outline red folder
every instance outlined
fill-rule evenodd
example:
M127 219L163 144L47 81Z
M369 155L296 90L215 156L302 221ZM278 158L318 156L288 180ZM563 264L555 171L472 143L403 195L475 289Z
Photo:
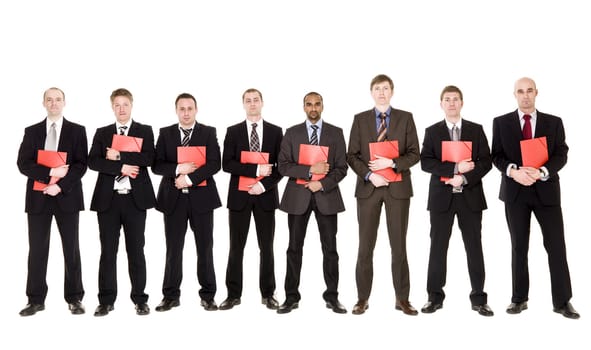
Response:
M549 159L547 146L547 140L545 136L544 137L532 138L534 139L521 140L520 143L522 159L522 165L528 167L539 168L545 164Z
M442 141L442 162L448 161L450 162L457 163L463 160L471 158L472 150L472 141ZM444 182L451 178L441 176L440 180Z
M308 165L310 166L319 162L328 160L329 146L322 146L306 144L300 144L299 153L298 164L303 165ZM323 174L312 174L311 181L319 181L326 176ZM309 180L301 179L297 179L296 182L298 184L307 184Z
M374 142L369 143L370 160L378 159L374 156L377 155L392 159L399 158L399 149L397 140L390 140L392 141ZM386 168L373 172L382 176L389 182L398 182L402 181L402 174L395 172L393 168Z
M38 150L37 164L45 166L49 168L53 168L65 165L67 157L67 152L62 152L43 150ZM33 190L38 191L42 191L49 185L54 184L58 182L60 178L56 177L51 177L49 184L45 184L34 180Z
M269 164L269 152L257 152L241 151L241 155L240 162L244 164ZM251 187L263 178L263 175L255 178L243 176L239 176L238 191L249 191Z
M124 135L114 134L113 136L111 148L112 148L120 152L141 152L143 140L142 138L128 136Z
M177 160L178 164L189 162L193 162L198 167L206 164L206 146L177 146ZM201 187L207 185L206 179L197 185Z

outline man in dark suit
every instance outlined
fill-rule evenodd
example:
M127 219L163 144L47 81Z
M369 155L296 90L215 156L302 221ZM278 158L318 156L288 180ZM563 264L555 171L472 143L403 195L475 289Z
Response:
M130 296L138 315L149 315L148 296L144 291L146 284L146 264L144 252L145 238L145 225L147 209L153 208L155 204L155 195L147 167L152 166L154 159L154 139L152 127L132 120L131 115L133 104L133 95L126 89L121 88L113 91L110 98L116 122L96 130L89 155L89 167L99 173L97 179L91 203L91 210L96 211L98 220L101 246L101 253L99 267L99 304L93 316L104 316L114 309L114 305L117 295L117 256L121 227L124 231L128 266L131 283L131 291ZM141 149L137 152L118 150L111 147L115 134L142 139Z
M62 114L65 103L65 95L61 89L53 87L45 91L43 97L43 104L47 111L47 119L26 128L19 150L17 164L20 172L28 178L26 187L25 210L27 214L29 247L27 284L26 289L28 304L20 312L20 316L29 316L43 310L48 289L46 278L52 217L55 217L61 238L64 260L64 297L72 314L83 314L85 310L81 302L84 295L81 273L81 263L79 245L79 212L84 209L83 193L81 179L87 169L87 141L85 128L65 119ZM39 150L67 152L66 165L52 168L37 164ZM35 180L41 185L42 190L33 190Z
M567 161L568 146L565 141L565 133L562 121L559 117L537 111L534 104L538 93L535 82L529 78L521 78L514 84L514 93L518 106L516 111L497 117L493 121L492 159L495 166L501 171L502 177L499 197L505 204L505 214L511 238L512 248L512 277L513 287L511 303L506 311L511 314L517 314L527 309L529 287L528 254L531 214L533 212L540 226L549 263L554 311L568 318L580 318L579 314L570 303L572 295L570 276L567 262L563 221L560 198L560 187L558 171L563 168ZM520 145L521 140L528 139L546 136L548 156L546 163L539 167L523 166Z
M346 313L346 308L338 301L339 260L336 237L338 228L337 213L345 210L338 184L346 175L347 170L346 155L346 147L342 129L321 120L323 108L323 99L319 93L311 92L304 96L303 108L308 120L288 129L281 145L281 152L279 156L279 170L282 175L289 177L281 202L280 209L288 213L289 241L287 252L287 269L285 282L286 300L278 309L278 313L288 313L297 308L301 297L299 292L300 276L304 241L310 216L313 211L317 221L323 255L323 266L324 278L327 288L323 295L327 307L337 313ZM328 147L327 161L318 162L310 166L298 164L301 144L310 144ZM324 175L320 180L313 180L311 175ZM307 179L306 184L297 184L297 179Z
M481 241L482 211L487 208L481 179L489 172L492 166L488 141L481 125L462 119L463 95L460 89L455 86L446 86L440 96L440 105L445 114L445 119L426 128L421 153L421 168L431 174L427 208L430 214L431 231L430 233L431 241L427 281L428 303L420 310L424 313L432 313L443 307L445 295L443 288L446 281L447 253L455 216L460 227L467 257L467 262L472 290L470 294L472 309L484 316L493 316L493 312L487 303L487 295L484 291L485 271ZM471 155L456 162L442 161L442 141L471 141Z
M243 284L243 256L252 214L255 222L260 253L259 286L262 297L262 302L268 309L277 309L278 303L274 296L276 284L275 280L273 247L275 226L275 211L279 205L277 185L282 178L277 169L277 161L283 133L281 128L262 119L261 111L263 106L263 100L261 92L255 89L247 89L242 96L243 105L246 112L246 120L228 128L225 136L222 162L223 170L231 174L228 192L229 225L230 237L230 248L226 273L226 284L229 296L220 304L220 310L228 310L240 304ZM264 152L269 154L268 162L263 164L241 164L241 151ZM248 191L239 190L239 178L242 176L253 178L260 177L260 180L253 184Z
M367 308L373 279L373 253L375 246L382 205L385 207L388 232L390 241L392 261L392 275L396 298L395 308L409 315L417 315L417 312L408 300L410 288L406 243L410 198L413 194L410 167L419 162L419 142L412 113L392 108L390 104L394 88L392 80L386 75L375 76L370 85L370 91L376 107L355 115L350 134L347 156L348 164L358 176L355 192L357 200L357 214L359 225L359 245L356 269L356 280L358 292L358 301L351 312L356 315L364 313ZM398 140L399 157L394 159L387 158L380 155L370 155L369 143L385 140ZM382 175L375 172L387 168L391 168L402 177L401 181L389 182ZM371 160L370 156L377 156L376 160Z
M218 310L214 298L216 291L216 282L213 258L213 210L222 206L213 175L221 169L220 151L215 128L201 124L196 122L197 106L195 98L187 93L182 93L176 98L175 105L179 122L161 129L156 145L156 156L153 172L162 176L158 191L156 209L164 213L164 219L166 242L166 261L163 285L163 301L156 307L156 311L167 311L180 305L180 286L182 279L183 250L188 221L194 234L197 250L197 275L201 288L199 292L202 307L208 311ZM205 146L206 165L198 166L193 162L178 163L177 151L180 146Z

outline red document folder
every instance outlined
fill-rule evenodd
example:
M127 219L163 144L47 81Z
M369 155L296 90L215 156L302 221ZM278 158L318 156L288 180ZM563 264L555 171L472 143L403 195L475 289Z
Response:
M189 162L193 162L198 167L206 164L206 146L177 146L177 160L178 164ZM207 184L206 180L204 180L196 186L206 186Z
M241 151L241 155L240 162L244 164L269 164L269 152L257 152ZM238 191L249 191L252 185L256 184L264 176L260 176L255 178L243 176L239 176Z
M457 163L463 160L471 158L472 150L472 141L442 141L442 162L448 161L450 162ZM451 178L441 176L440 180L444 182Z
M111 148L112 148L120 152L141 152L143 140L142 138L128 136L115 134L113 136Z
M67 157L67 152L62 152L43 150L38 150L37 164L45 166L49 168L53 168L65 165ZM58 182L60 178L56 177L51 177L49 184L45 184L37 181L34 182L33 186L33 190L38 191L42 191L49 185L54 184Z
M374 142L369 143L370 160L375 160L377 155L388 158L394 159L399 157L399 149L397 140L390 140L392 141ZM389 182L398 182L402 181L402 174L396 173L393 168L386 168L373 172L382 176Z
M310 166L319 162L328 160L329 146L322 146L306 144L300 144L299 153L298 164L303 165L308 165ZM316 181L320 180L326 176L323 174L312 174L311 181ZM298 184L304 184L308 183L308 180L302 179L297 179L296 182Z
M520 143L522 159L522 165L527 167L531 167L538 168L544 165L548 161L549 155L548 157L547 140L545 136L526 140L521 140Z

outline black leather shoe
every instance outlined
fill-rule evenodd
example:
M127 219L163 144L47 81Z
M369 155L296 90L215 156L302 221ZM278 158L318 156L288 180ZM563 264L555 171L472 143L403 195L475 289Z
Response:
M240 298L231 298L229 297L223 301L219 306L219 309L222 310L228 310L233 308L233 307L241 304L241 302Z
M163 299L159 305L154 309L158 312L170 311L169 310L174 307L179 307L180 303L178 299Z
M263 297L261 301L261 303L265 305L268 309L275 310L276 310L279 308L279 304L275 297L273 296L269 296L271 297Z
M412 306L408 300L397 300L395 304L395 309L401 311L405 314L414 316L418 314L418 311Z
M326 302L326 306L327 308L332 309L332 311L336 313L343 314L347 313L347 311L343 305L337 300L339 299L336 299L332 300L327 300Z
M39 311L43 311L45 308L43 304L37 304L31 303L26 305L26 307L19 312L20 316L29 316L34 315Z
M480 305L474 305L472 306L472 310L477 311L480 315L489 317L494 315L494 313L488 304L484 304Z
M94 316L101 317L99 316L104 316L108 315L109 312L114 310L114 306L111 304L100 304L96 309L94 313Z
M277 312L279 314L285 314L290 312L293 310L298 308L300 306L299 305L298 301L287 299L282 305L278 307Z
M140 303L135 305L136 313L136 314L141 316L148 315L150 312L149 306L145 303Z
M70 310L71 314L76 315L84 314L85 313L85 309L83 305L80 301L75 301L77 302L68 303L68 309Z
M522 312L523 311L528 309L527 302L523 301L525 302L513 303L512 303L507 307L506 312L510 314L518 314Z
M214 311L218 310L218 306L217 305L213 299L209 300L201 300L201 306L207 311Z
M554 312L562 314L564 317L572 319L578 319L580 318L580 314L574 309L570 302L567 302L565 305L559 308L554 308Z
M364 313L368 308L368 301L366 300L359 300L354 306L352 312L352 314L356 315L360 315Z
M442 308L443 307L442 303L432 302L433 301L429 301L421 308L421 312L424 313L433 313Z

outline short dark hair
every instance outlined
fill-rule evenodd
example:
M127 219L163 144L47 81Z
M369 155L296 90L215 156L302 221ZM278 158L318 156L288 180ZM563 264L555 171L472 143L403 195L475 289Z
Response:
M181 99L191 99L194 101L195 105L196 108L197 104L196 100L194 96L188 93L182 93L178 95L175 101L175 109L178 105L178 101Z
M309 92L304 96L303 101L303 102L305 106L305 101L308 96L314 95L319 97L321 101L322 102L323 102L323 98L319 93L312 91L313 92Z
M443 95L446 93L458 93L460 97L460 100L463 101L463 94L460 89L456 86L452 85L447 85L449 86L444 87L440 95L440 101L444 100L443 99Z
M115 90L114 90L111 95L110 98L111 103L113 103L115 98L119 96L127 97L130 101L132 104L133 102L133 97L130 91L124 88L120 88Z
M263 102L263 97L261 92L257 89L253 88L248 88L250 89L245 90L242 96L242 100L244 103L244 98L247 93L258 93L259 97L260 95L261 102Z
M379 74L372 79L370 86L370 91L372 90L374 85L384 82L388 82L392 90L394 89L394 85L392 79L388 76L384 74Z

